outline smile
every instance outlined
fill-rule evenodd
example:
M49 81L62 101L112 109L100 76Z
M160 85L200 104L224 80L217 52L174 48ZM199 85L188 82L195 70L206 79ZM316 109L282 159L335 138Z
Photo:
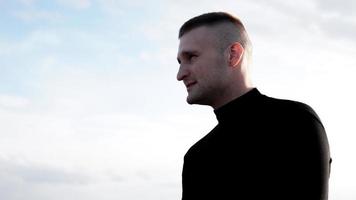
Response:
M190 82L186 84L186 88L188 89L192 87L192 86L196 84L195 80L194 82Z

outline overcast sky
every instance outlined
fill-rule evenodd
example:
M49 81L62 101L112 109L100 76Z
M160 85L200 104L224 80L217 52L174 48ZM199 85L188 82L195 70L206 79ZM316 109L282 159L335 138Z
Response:
M7 200L115 200L172 200L181 198L181 172L184 154L189 147L217 124L212 108L185 104L186 92L184 85L176 80L177 65L176 54L178 44L177 33L182 23L194 16L211 11L227 11L240 17L249 32L254 48L254 63L252 69L253 82L260 91L270 96L301 101L310 105L319 115L327 131L333 160L330 182L330 200L356 200L356 135L355 121L356 51L356 2L351 0L240 0L236 1L196 0L165 1L75 0L0 0L0 200Z

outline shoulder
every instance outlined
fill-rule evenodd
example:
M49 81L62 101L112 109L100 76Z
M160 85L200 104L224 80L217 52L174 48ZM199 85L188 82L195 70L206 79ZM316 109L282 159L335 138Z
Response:
M320 119L318 115L314 109L309 105L305 103L299 101L293 100L276 98L263 95L264 99L263 103L267 110L276 114L287 117L289 116L294 118L298 117L302 119L312 119L321 124L322 124Z
M321 121L319 117L315 111L312 107L305 103L293 100L283 99L274 98L265 96L263 106L267 108L268 112L266 112L269 117L267 120L271 125L266 127L270 127L273 131L275 136L279 138L283 138L290 143L286 143L285 149L289 149L294 152L293 148L301 150L297 146L304 146L304 149L309 149L317 150L314 148L321 148L328 152L328 141L325 130L324 126Z
M217 142L216 139L217 139L218 125L207 134L192 145L188 150L185 156L186 157L194 157L198 155L201 156L206 153L209 153L212 149L212 145Z

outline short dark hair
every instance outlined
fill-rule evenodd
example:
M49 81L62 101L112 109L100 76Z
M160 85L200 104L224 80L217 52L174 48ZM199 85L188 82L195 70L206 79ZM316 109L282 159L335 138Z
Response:
M209 12L211 13L206 13L192 18L184 23L181 27L179 31L179 35L178 37L179 39L186 33L196 28L203 26L212 26L220 24L227 23L233 24L236 28L236 32L238 36L239 40L239 41L244 48L248 48L249 49L251 48L251 44L249 38L247 34L244 26L240 19L228 13L224 12Z
M212 26L221 23L225 22L229 22L234 24L238 27L244 27L241 21L236 17L228 13L224 12L209 12L211 13L206 13L195 17L185 22L181 27L179 31L179 38L180 38L187 32L195 28L206 25L207 26Z

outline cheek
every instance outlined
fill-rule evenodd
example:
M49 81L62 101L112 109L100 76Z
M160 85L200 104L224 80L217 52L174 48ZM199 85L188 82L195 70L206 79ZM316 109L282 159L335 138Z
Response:
M221 75L219 71L220 71L220 67L221 67L217 59L209 59L211 58L205 59L207 58L203 59L202 57L202 59L197 61L192 67L192 73L194 73L194 76L199 79L202 80L207 80L205 81L209 82L204 84L208 84L216 79L216 76L220 76Z
M205 69L205 67L203 63L200 63L198 62L193 65L191 65L191 72L195 78L201 78L205 76L204 74L206 73L204 69Z

